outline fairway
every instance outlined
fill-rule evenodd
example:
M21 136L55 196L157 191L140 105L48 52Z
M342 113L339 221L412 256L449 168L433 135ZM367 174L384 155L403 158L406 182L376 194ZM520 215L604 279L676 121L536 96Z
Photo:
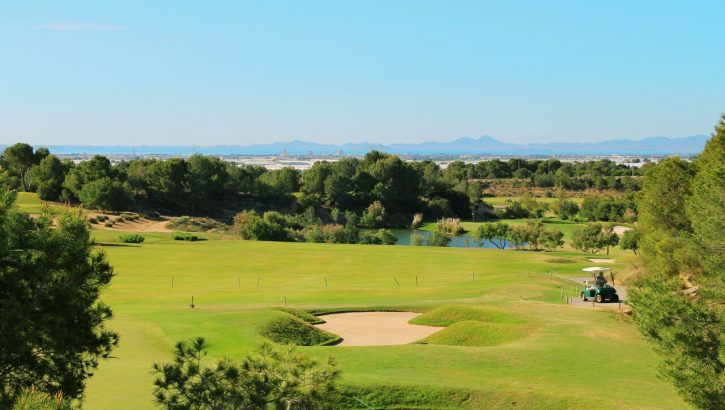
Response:
M117 244L117 231L93 230L100 249L107 253L117 275L102 297L114 309L115 317L109 326L121 334L121 341L111 360L104 361L88 385L86 408L153 408L151 363L170 360L174 342L202 335L211 343L211 356L241 357L263 339L258 328L271 320L287 314L277 310L285 306L319 311L372 310L403 310L423 312L448 304L479 307L506 319L494 323L465 320L452 325L443 334L430 336L423 344L374 347L301 347L304 351L321 358L332 353L342 368L344 392L380 409L391 402L407 408L481 408L521 406L544 408L577 408L595 394L601 406L617 408L687 408L670 385L656 376L658 359L630 322L611 312L567 306L561 298L562 291L573 297L572 285L551 275L578 275L581 268L591 265L583 254L571 252L542 253L481 249L291 243L243 241L214 236L199 242L172 241L169 234L145 234L146 242L140 245ZM617 250L615 269L623 267L634 258ZM556 264L564 257L573 262ZM196 308L189 307L193 295Z

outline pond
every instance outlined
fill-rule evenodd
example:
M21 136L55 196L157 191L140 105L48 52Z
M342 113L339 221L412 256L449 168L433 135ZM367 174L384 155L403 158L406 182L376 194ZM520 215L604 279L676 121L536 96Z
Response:
M412 234L416 232L424 238L426 238L432 233L428 231L409 229L393 229L392 231L398 239L396 245L410 246L410 239ZM449 247L461 247L459 248L467 247L478 248L479 246L475 238L468 235L460 235L452 237ZM483 248L497 248L491 241L486 240L483 244ZM508 242L507 244L506 249L508 246Z

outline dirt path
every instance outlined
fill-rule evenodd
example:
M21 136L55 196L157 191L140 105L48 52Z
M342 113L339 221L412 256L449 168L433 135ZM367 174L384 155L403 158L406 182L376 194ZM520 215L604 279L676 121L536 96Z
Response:
M353 312L320 316L327 322L320 325L315 325L319 328L339 335L344 340L337 346L370 346L399 345L406 344L420 340L444 328L441 327L412 325L407 322L420 314L413 312Z

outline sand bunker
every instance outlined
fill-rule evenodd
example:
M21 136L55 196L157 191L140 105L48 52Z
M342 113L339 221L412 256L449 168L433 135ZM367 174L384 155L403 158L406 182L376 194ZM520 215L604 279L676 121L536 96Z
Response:
M349 313L332 314L321 316L327 323L315 326L338 335L344 339L338 346L370 346L399 345L406 344L420 340L444 328L409 324L408 321L421 314L413 312L353 312Z
M631 230L632 228L624 226L615 226L612 231L621 237L624 233L625 232Z
M615 260L613 259L608 258L606 259L602 258L602 259L595 258L594 258L587 259L593 263L602 264L615 263Z

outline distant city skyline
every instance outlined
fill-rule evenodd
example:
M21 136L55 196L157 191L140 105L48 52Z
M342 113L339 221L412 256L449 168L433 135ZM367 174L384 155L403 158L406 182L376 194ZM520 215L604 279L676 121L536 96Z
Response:
M710 134L725 106L725 39L720 28L725 2L619 1L596 4L591 2L383 1L360 2L216 1L197 3L130 1L113 4L78 1L11 2L0 7L0 145L22 141L37 145L249 145L300 140L324 144L365 143L418 143L490 135L506 143L585 142Z

